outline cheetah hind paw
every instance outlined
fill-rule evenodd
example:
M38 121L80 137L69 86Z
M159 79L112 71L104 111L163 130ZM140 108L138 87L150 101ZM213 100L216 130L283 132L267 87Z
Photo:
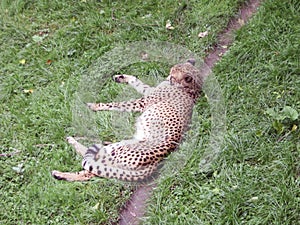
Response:
M87 181L96 176L88 171L84 170L79 172L62 172L54 170L54 171L51 172L51 174L55 179L60 180L64 180L72 182L73 181Z

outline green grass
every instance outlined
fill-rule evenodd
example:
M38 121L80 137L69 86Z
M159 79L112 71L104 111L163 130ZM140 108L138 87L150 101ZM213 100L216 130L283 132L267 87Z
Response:
M39 1L3 0L0 4L0 154L15 152L11 157L1 156L0 177L1 210L0 217L0 224L103 224L117 221L119 209L130 196L130 186L113 180L97 179L87 183L70 183L54 180L50 174L50 170L77 171L81 169L81 159L65 142L65 136L77 134L73 126L71 105L74 93L78 90L81 77L100 56L119 45L135 41L152 40L167 41L184 45L201 56L214 45L217 33L227 24L229 18L236 13L241 0L213 1L150 1L129 1L125 3L114 1L49 1L45 0ZM160 74L164 71L150 66L133 66L125 69L128 73L145 75L150 74ZM114 97L119 87L109 84L100 97L107 100ZM102 124L98 139L113 139L110 125ZM209 29L210 35L202 39L197 38L198 33ZM165 26L167 19L171 20L174 30L166 30Z
M229 18L235 14L241 1L236 0L216 1L127 1L123 3L115 1L39 1L3 0L0 4L0 154L16 152L10 157L0 156L0 208L0 224L107 224L117 221L119 209L130 196L132 186L113 180L97 179L84 183L70 183L54 180L50 174L50 170L80 171L81 160L66 142L64 137L77 134L72 118L72 101L82 77L100 56L117 46L135 41L158 40L184 45L202 57L215 44L217 34L227 23ZM196 108L202 125L190 132L202 135L196 142L182 144L182 152L195 151L181 172L161 179L149 206L145 224L300 224L299 160L300 146L299 120L273 118L266 112L270 108L279 111L288 105L300 113L299 53L299 18L300 6L298 1L267 0L260 8L259 13L244 28L237 32L235 43L219 64L213 70L224 92L227 110L227 129L223 152L213 166L214 170L212 175L202 174L199 165L201 154L209 145L210 112L206 98L201 99ZM168 71L167 65L151 64L137 64L123 68L122 72L148 77L164 76ZM103 101L114 99L122 88L108 81L98 96ZM111 124L99 124L99 140L114 140L118 138ZM210 35L199 40L197 34L209 29ZM166 30L165 25L169 18L175 30ZM110 114L102 114L104 123L112 121ZM298 129L292 131L293 125L298 125Z
M227 133L225 139L223 152L214 165L214 172L211 177L201 173L197 166L201 158L200 152L203 147L194 146L197 150L183 171L172 178L168 178L162 181L156 190L145 224L299 224L300 218L300 191L299 187L300 155L300 118L294 120L290 117L283 119L278 116L272 117L267 112L270 108L280 112L284 107L289 106L300 114L300 63L299 58L300 52L299 43L300 31L299 18L300 6L299 1L266 0L262 5L257 13L250 23L237 32L234 44L214 69L214 73L221 84L226 102L227 114Z

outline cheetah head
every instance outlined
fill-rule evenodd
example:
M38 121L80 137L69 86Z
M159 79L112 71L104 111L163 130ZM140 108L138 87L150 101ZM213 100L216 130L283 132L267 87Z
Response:
M188 92L190 94L195 98L199 96L202 89L203 81L203 77L200 72L195 66L195 60L193 59L189 59L186 63L178 64L174 66L171 68L169 77L167 79L170 81L171 85L174 85L184 89L184 91Z

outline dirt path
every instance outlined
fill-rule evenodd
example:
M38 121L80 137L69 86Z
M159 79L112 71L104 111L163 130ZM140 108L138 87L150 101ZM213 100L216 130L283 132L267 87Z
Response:
M262 1L263 0L250 0L245 3L242 6L239 11L239 13L238 17L236 17L232 18L228 24L228 26L219 34L217 43L214 47L214 48L207 56L204 60L207 65L208 65L210 69L212 69L215 63L220 60L220 59L225 52L228 51L228 48L224 48L224 46L230 47L231 43L232 45L234 32L242 27L256 11L259 5Z
M241 6L238 16L231 19L226 28L219 34L217 43L214 47L212 51L208 53L207 57L204 58L204 62L208 65L209 69L212 69L216 63L220 60L223 54L228 51L228 47L232 44L233 40L234 32L242 27L256 11L262 0L249 0ZM157 186L154 182L153 184L140 185L133 193L131 197L127 202L120 213L119 225L138 225L141 221L139 219L143 217L146 210L146 206L147 200L151 197L153 189Z

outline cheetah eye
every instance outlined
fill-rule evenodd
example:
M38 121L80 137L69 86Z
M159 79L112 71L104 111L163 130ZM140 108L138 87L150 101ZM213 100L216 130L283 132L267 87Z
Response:
M188 76L184 78L185 82L188 83L192 82L193 78L189 76Z

